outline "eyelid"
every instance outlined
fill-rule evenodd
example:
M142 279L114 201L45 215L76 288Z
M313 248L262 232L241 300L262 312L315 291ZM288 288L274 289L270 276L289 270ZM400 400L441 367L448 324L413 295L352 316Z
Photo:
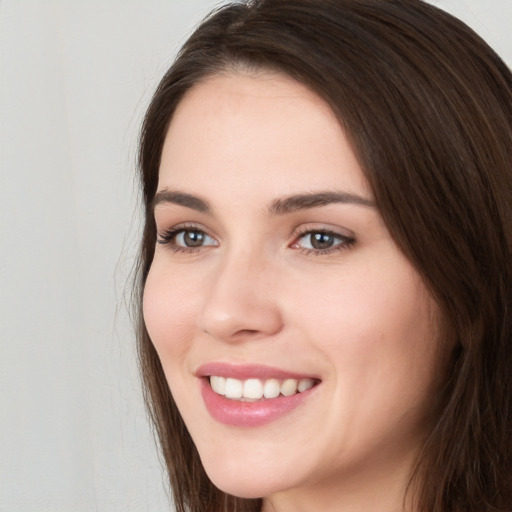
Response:
M353 246L356 242L355 234L347 230L338 227L334 227L323 225L305 225L307 226L302 226L294 233L292 242L289 247L293 249L299 250L305 254L324 255L347 249ZM340 240L339 242L330 247L324 249L301 247L298 242L303 238L309 235L317 234L319 233L329 235Z
M207 247L214 247L218 246L218 241L215 236L211 235L203 226L195 223L186 222L174 225L167 229L157 230L157 243L167 246L175 252L186 252L184 253L196 252ZM189 247L175 243L176 238L179 234L188 231L205 234L204 235L215 242L197 246L191 246Z
M312 233L323 233L332 234L339 237L344 238L355 238L355 233L349 229L336 226L329 224L311 222L303 224L295 229L292 235L293 239L296 239L307 234Z

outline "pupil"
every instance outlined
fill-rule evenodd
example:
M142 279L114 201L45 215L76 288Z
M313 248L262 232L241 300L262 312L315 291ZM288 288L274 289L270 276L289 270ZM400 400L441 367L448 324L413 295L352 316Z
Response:
M332 247L333 243L333 238L331 235L324 233L316 233L312 235L311 242L312 246L316 249L326 249Z
M196 247L201 246L204 240L204 234L200 232L192 231L187 231L184 236L184 241L186 246L189 247Z

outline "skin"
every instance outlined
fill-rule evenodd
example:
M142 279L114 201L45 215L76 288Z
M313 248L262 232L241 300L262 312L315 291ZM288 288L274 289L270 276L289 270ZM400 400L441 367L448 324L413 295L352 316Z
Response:
M414 268L396 246L373 203L372 193L341 126L328 106L314 93L286 76L268 73L250 74L242 72L211 77L192 88L178 106L165 139L157 190L188 193L210 203L210 212L199 211L196 207L163 200L155 206L155 218L160 241L170 228L186 229L166 243L158 243L145 288L144 315L148 331L160 357L171 390L212 482L226 492L243 497L265 497L264 511L393 511L413 510L404 498L411 468L427 432L439 382L437 339L437 308ZM294 410L269 424L247 428L223 425L210 416L201 397L196 370L208 362L264 364L300 374L313 375L322 381L306 401ZM268 211L274 201L293 195L327 191L354 194L369 204L333 203L281 213ZM314 250L309 232L332 231L329 251ZM204 232L203 245L187 247L183 234L193 235Z

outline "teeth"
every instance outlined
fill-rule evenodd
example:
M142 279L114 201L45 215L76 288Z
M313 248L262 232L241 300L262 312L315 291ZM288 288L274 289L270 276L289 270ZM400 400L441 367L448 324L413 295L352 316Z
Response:
M243 397L253 399L261 399L263 395L263 385L260 380L256 379L248 379L243 385Z
M301 379L299 382L297 388L299 393L307 390L313 387L314 385L314 381L311 379Z
M233 399L238 399L242 397L243 393L243 384L241 380L231 378L227 378L225 384L225 397Z
M225 395L225 384L226 380L224 377L216 376L211 376L210 379L210 383L212 388L216 393L221 395Z
M285 396L290 396L296 393L297 391L297 385L298 383L296 379L286 379L281 386L281 393Z
M298 380L296 379L287 379L283 381L276 379L269 379L262 381L259 379L249 379L244 381L232 378L226 378L219 376L211 376L209 381L214 392L232 399L260 400L263 398L275 398L280 395L289 396L305 391L313 387L315 383L313 379L306 378Z
M270 379L265 381L263 388L263 393L265 398L274 398L280 395L280 384L278 380L276 379Z

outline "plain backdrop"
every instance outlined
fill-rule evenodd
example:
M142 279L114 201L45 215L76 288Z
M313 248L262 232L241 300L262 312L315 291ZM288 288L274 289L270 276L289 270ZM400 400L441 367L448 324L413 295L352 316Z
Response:
M0 512L15 512L172 511L165 488L165 479L143 405L137 370L133 331L126 306L140 225L135 159L137 135L143 111L157 82L188 33L217 2L205 0L0 0ZM432 2L461 17L476 30L512 65L512 0L440 0Z

